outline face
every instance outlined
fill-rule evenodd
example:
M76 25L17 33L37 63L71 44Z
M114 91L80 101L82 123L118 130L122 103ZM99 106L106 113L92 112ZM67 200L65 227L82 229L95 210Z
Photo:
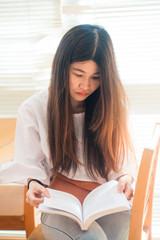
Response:
M97 64L93 61L91 60L87 60L89 61L81 62L75 62L70 65L69 76L69 84L71 100L72 105L78 112L78 108L83 108L85 99L95 91L100 85L100 77L99 68Z

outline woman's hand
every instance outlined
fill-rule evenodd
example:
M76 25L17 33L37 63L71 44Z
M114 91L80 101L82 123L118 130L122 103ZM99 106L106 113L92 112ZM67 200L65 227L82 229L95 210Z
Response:
M35 181L31 181L33 182L30 182L29 189L26 194L26 202L35 207L38 208L39 204L43 202L44 200L44 196L49 197L50 197L49 191L46 188Z
M122 176L117 179L118 181L118 192L120 193L124 192L127 199L130 200L132 199L133 195L133 191L132 184L133 180L132 176L128 175L124 175Z

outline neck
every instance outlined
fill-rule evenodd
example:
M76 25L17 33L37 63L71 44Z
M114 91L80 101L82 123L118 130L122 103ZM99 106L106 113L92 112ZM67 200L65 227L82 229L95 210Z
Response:
M75 113L81 113L85 111L85 107L83 106L75 106L77 107L73 106L72 108L72 112Z
M71 101L72 105L72 112L75 113L81 113L85 111L85 105L84 101L80 102L74 101L73 100Z

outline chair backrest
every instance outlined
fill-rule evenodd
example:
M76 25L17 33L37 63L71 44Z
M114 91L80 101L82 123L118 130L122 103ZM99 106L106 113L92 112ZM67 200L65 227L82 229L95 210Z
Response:
M152 214L153 196L155 179L156 169L158 159L158 155L160 147L160 131L159 124L157 124L157 127L155 132L156 134L156 141L153 137L154 141L154 143L151 147L151 149L149 148L144 149L140 165L136 184L133 202L132 208L131 219L130 225L129 240L141 240L142 238L143 231L146 233L147 239L152 240L151 236Z
M15 127L16 125L16 118L7 118L9 119L2 118L4 119L0 119L0 166L3 163L13 160L14 146Z
M25 230L26 232L26 237L28 237L35 227L34 216L34 208L29 205L25 200L26 196L27 187L23 185L13 184L1 184L0 187L0 230ZM16 122L16 118L12 118L8 119L0 119L0 164L13 160L14 150L14 142Z
M26 232L26 237L28 237L35 227L34 214L34 208L28 204L25 200L26 196L27 187L23 185L13 184L6 184L2 185L1 183L0 188L0 230L25 230Z

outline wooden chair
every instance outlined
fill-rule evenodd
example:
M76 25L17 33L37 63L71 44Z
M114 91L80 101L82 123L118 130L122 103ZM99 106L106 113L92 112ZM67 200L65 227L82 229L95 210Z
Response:
M34 221L34 208L25 202L26 188L26 186L14 184L1 184L0 187L0 230L25 230L26 232L26 237L30 236L29 235L33 230L35 226ZM14 150L15 126L16 128L16 118L4 119L0 119L0 164L11 161L13 160ZM4 237L0 237L0 239L7 239L7 237L2 236Z
M8 119L2 118L4 119L0 119L0 166L3 163L8 162L13 160L14 148L14 142L15 132L16 122L16 118L12 118Z
M157 124L158 128L158 140L156 144L155 148L149 148L144 150L142 157L137 180L133 202L130 225L129 240L142 240L142 232L145 232L146 239L151 240L151 232L152 210L153 193L157 161L158 159L158 154L160 146L160 124ZM42 234L40 224L36 229L34 222L34 208L29 205L25 202L26 187L21 185L16 186L12 185L0 185L0 196L4 196L0 198L0 230L19 229L24 229L26 232L26 237L30 240L39 240L44 239ZM5 128L1 124L1 118L0 120L0 151L4 146L6 150L7 148L7 143L10 144L9 138L14 144L14 133L16 120L10 121L12 120L6 121L9 127ZM4 129L9 130L9 132L7 136L3 130ZM2 142L1 135L3 135L3 140ZM11 137L8 135L12 132ZM10 132L10 129L14 128L11 132ZM14 154L11 151L9 154ZM10 148L13 150L13 146ZM4 141L6 144L3 144ZM2 156L5 157L5 154ZM9 121L11 124L10 126Z
M0 187L0 230L25 230L26 234L26 239L34 229L35 228L34 215L34 208L29 205L25 200L26 196L27 187L23 185L11 184L1 184ZM18 239L13 237L10 238L6 237L2 236L4 237L0 237L0 239Z
M23 185L11 184L0 184L0 230L25 230L26 234L26 239L31 239L44 240L43 236L41 232L41 226L39 225L35 228L34 208L25 202L27 187ZM11 118L9 119L0 119L0 165L6 162L13 160L14 150L14 143L16 123L16 118ZM1 234L0 239L21 239L23 238L12 237L6 237Z
M152 149L148 148L144 149L139 169L138 175L134 196L132 208L131 219L130 225L129 240L139 240L146 239L151 240L152 238L151 226L152 224L152 214L153 196L155 179L156 169L158 159L158 155L160 147L160 123L159 125L158 123L156 128L155 133L157 140L155 140L155 144L150 148Z

